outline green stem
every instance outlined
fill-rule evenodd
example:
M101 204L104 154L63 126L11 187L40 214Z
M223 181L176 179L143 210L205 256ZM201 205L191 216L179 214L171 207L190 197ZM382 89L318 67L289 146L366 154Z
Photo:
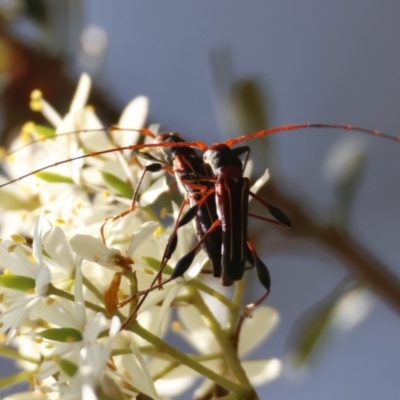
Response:
M154 382L155 381L162 378L170 372L174 370L176 368L182 364L178 363L180 362L174 361L168 365L161 371L155 375L153 377ZM219 359L223 356L219 353L216 353L208 355L190 356L192 359L198 362L204 361L208 361L218 359Z
M235 308L230 300L219 292L213 289L206 285L202 282L197 279L194 279L190 281L189 280L188 285L192 286L201 291L210 295L218 300L228 308L228 310L232 312Z
M48 295L55 295L62 298L69 300L73 302L75 301L75 299L74 295L70 293L60 289L51 284L49 286ZM100 313L106 314L106 310L104 308L93 303L88 301L85 301L85 306L90 309L97 312L102 312Z
M130 330L138 335L156 347L158 351L168 354L170 356L175 360L187 366L195 371L229 390L238 394L243 394L244 390L241 386L221 376L215 372L195 361L187 355L182 353L159 338L144 328L135 320L130 326ZM241 399L241 396L237 397Z
M130 302L129 311L129 315L134 312L137 306L138 302L137 298L135 298L136 295L138 291L136 272L132 271L130 271L124 275L128 278L128 280L130 289L130 296L134 299Z
M21 382L27 381L32 372L24 371L23 371L13 375L5 377L0 378L0 389L2 389L6 387L14 385Z
M103 295L93 283L82 274L83 278L83 285L88 288L101 303L105 302L104 301L104 297Z
M226 364L239 383L242 390L242 395L247 394L242 398L249 398L256 399L257 396L243 368L237 353L234 342L229 334L222 329L219 323L202 298L198 291L190 290L193 300L193 304L198 310L207 323L208 328L212 331L221 349L223 349L223 354Z
M152 376L153 381L155 381L162 378L170 372L174 370L176 368L182 364L178 361L173 361L175 362L172 362L163 369L156 374Z
M170 356L158 352L158 350L153 346L141 346L139 349L141 353L150 356L155 357L172 362L173 361ZM189 354L188 356L197 362L201 362L215 360L223 358L221 352L214 352L214 353L195 355ZM111 355L114 356L132 354L132 350L129 348L119 348L112 350Z
M39 365L42 361L36 358L33 358L19 353L18 350L11 348L0 346L0 356L6 357L11 359L25 361L35 364Z
M236 325L240 309L240 307L245 287L244 281L243 279L241 280L236 282L235 285L235 289L234 296L232 302L232 309L230 314L228 323L226 331L230 334L232 334L235 330Z

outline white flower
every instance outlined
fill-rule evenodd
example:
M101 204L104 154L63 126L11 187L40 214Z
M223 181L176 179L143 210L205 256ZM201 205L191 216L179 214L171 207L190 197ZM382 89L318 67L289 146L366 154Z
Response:
M13 198L12 202L5 202L0 200L0 204L8 209L23 210L14 212L10 218L13 222L2 221L2 234L15 233L15 222L18 214L24 221L24 229L21 233L29 235L39 212L44 210L53 212L54 221L62 221L73 228L89 217L97 214L99 226L103 223L106 215L114 215L116 208L110 206L110 201L121 200L115 194L113 188L106 186L111 195L107 202L104 196L104 179L101 173L108 173L124 181L130 181L133 186L137 183L137 177L142 167L129 165L128 159L117 152L100 157L92 157L58 165L39 174L30 176L6 189L7 194L4 198ZM3 167L11 178L17 178L31 171L83 154L83 149L87 152L99 151L109 148L110 142L102 125L91 107L86 107L91 84L88 74L82 74L68 113L63 119L42 96L37 90L32 95L32 107L43 114L54 127L57 140L44 140L43 128L30 123L25 126L22 135L13 142L11 150L24 146L4 163ZM137 128L141 128L147 116L148 100L141 96L134 100L121 117L121 121L136 121ZM32 140L42 140L31 146L26 146L27 136L32 136ZM145 190L150 181L146 180L141 188ZM90 212L93 206L99 208L97 213ZM122 204L121 212L126 209L126 205ZM46 134L51 135L51 130L47 129ZM31 217L33 222L29 223Z
M112 387L113 381L106 378L107 364L112 348L112 344L119 331L120 323L116 316L111 322L109 334L108 338L103 342L97 340L99 334L108 324L107 319L101 314L96 314L93 320L89 321L85 328L77 365L77 371L69 381L67 385L61 387L62 398L74 399L78 400L91 393L97 398L95 394L98 390L113 392L110 388L111 387L115 392L116 388Z
M17 244L10 241L5 241L0 244L0 267L8 271L8 275L3 276L3 286L10 288L4 290L5 300L10 304L9 308L2 313L0 317L1 326L0 332L8 331L6 343L10 342L20 328L23 322L37 305L46 297L51 279L50 269L44 263L42 255L42 225L44 217L43 214L38 220L35 227L35 233L33 241L33 252L26 246L20 243ZM13 285L7 283L7 277L16 279ZM27 286L27 291L23 291L21 286L24 281Z
M204 358L197 363L219 374L225 381L230 380L220 344L194 305L199 288L212 292L196 279L208 260L205 251L199 250L187 271L176 279L169 281L174 267L195 245L198 240L192 223L179 228L177 247L168 260L163 260L166 246L170 243L173 223L178 217L178 207L169 195L172 186L163 173L147 174L142 183L134 211L127 213L132 201L130 197L148 161L140 160L128 150L57 164L42 173L17 182L9 188L0 203L6 210L2 215L2 236L10 235L11 239L3 239L0 244L0 268L5 272L0 278L1 332L7 332L7 345L11 340L19 351L19 365L31 373L32 390L27 398L94 400L103 398L130 399L142 393L154 399L168 398L181 394L191 386L198 377L195 366L176 350L172 352L164 339L171 327L172 307L178 306L178 316L183 326L180 333ZM32 97L32 107L40 110L54 127L53 131L31 124L24 129L36 141L42 133L54 137L16 151L6 167L10 177L14 178L27 173L31 169L116 146L124 146L134 144L147 117L148 101L143 95L133 100L123 112L119 124L122 130L114 130L107 135L93 110L86 105L91 84L89 76L83 74L67 114L64 118L36 91ZM267 336L278 321L277 313L269 307L259 307L253 311L253 319L245 320L240 335L239 356L243 357ZM273 360L243 360L241 364L255 384L262 384L279 375L280 361ZM228 321L226 310L219 307L209 307L217 321ZM256 185L254 190L263 185L267 178L267 173ZM14 143L15 148L24 143L22 137ZM157 281L161 261L165 267ZM198 392L211 384L207 379ZM220 323L223 336L225 323Z

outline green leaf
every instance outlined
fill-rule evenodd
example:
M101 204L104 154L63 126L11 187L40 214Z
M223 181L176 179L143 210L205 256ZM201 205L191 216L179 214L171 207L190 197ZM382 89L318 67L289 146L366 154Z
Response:
M340 219L343 224L347 224L352 208L357 190L362 179L365 168L366 156L363 152L355 155L352 159L348 161L346 168L347 169L338 179L336 183L336 192L338 207L340 214Z
M43 171L35 174L36 177L50 183L73 183L73 181L70 177L62 175L52 172Z
M11 275L1 275L0 278L0 286L24 292L26 292L35 288L35 280L31 278L25 276Z
M230 94L232 105L238 119L240 128L245 132L251 132L263 129L267 126L265 110L266 108L261 89L261 84L254 78L244 78L236 80L232 85Z
M268 105L262 93L262 84L255 78L249 77L236 80L231 86L230 95L231 112L237 122L239 130L235 136L240 136L246 133L254 132L268 127L268 117L266 112ZM258 139L256 143L254 142L248 144L251 149L251 158L253 161L253 169L251 172L251 178L257 177L265 171L266 166L271 166L273 159L271 151L270 140L268 135Z
M49 329L39 332L39 336L46 339L55 341L60 342L69 342L67 343L82 341L82 333L77 330L73 328L52 328L54 329Z
M142 257L142 259L146 262L149 267L158 272L161 264L161 261L157 259L150 257ZM167 264L162 272L168 275L171 275L173 271L173 268Z
M323 344L327 344L328 340L335 334L346 329L350 329L357 325L367 314L370 309L368 301L365 297L365 289L361 286L352 280L345 279L323 300L314 306L302 316L301 316L294 329L294 355L293 359L294 363L297 368L310 364L320 352ZM357 309L356 315L350 318L349 313L350 308Z
M100 171L106 183L122 197L131 199L133 196L134 191L132 187L128 184L116 176L110 173L104 171Z
M35 125L34 128L35 132L39 135L44 138L55 138L56 136L55 130L41 125Z
M66 373L69 377L73 377L75 374L78 368L78 366L74 363L66 359L61 359L58 363L62 371Z
M312 315L306 322L302 321L301 327L298 329L297 334L294 362L296 367L299 368L309 363L312 356L315 355L317 349L326 335L328 327L332 318L332 314L333 304L325 305L313 311Z
M336 142L329 151L326 158L324 167L326 177L333 183L337 200L336 207L336 213L335 218L338 223L343 226L347 226L350 217L355 197L364 173L366 161L366 151L362 141L352 136L346 136Z

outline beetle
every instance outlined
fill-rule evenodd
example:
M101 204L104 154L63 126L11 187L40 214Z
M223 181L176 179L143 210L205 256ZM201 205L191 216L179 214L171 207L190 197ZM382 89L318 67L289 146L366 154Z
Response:
M229 285L243 277L246 261L255 266L261 282L269 292L270 282L268 270L259 258L247 237L247 228L248 196L252 196L261 201L256 195L250 192L248 180L243 177L242 164L235 151L231 149L232 146L247 140L283 131L313 128L329 128L360 132L384 137L399 142L399 138L377 131L347 125L329 124L299 124L295 125L288 125L262 130L246 135L209 146L200 141L192 142L167 142L128 146L89 153L55 163L53 166L64 164L72 161L114 152L126 150L138 151L149 148L156 148L172 152L181 149L197 149L205 152L205 161L211 166L214 176L202 176L196 172L180 176L186 178L187 187L197 191L193 198L198 197L190 209L177 223L178 228L193 219L205 202L214 197L218 218L212 216L211 221L213 221L194 248L178 262L171 277L173 279L183 274L188 268L199 248L213 233L219 226L222 231L222 245L221 250L216 256L222 255L222 265L220 270L218 266L213 270L216 276L221 272L223 284ZM0 188L51 167L46 166L1 185ZM288 219L277 210L278 221L288 224ZM240 214L239 220L233 218L232 210L239 210ZM205 188L199 193L198 187L194 186L196 182ZM137 130L144 133L144 130Z
M178 262L170 280L182 275L189 267L195 255L202 246L212 263L212 272L214 277L220 277L222 285L229 286L234 282L242 278L247 262L251 267L256 267L258 276L260 281L268 293L270 289L270 276L267 268L256 254L254 248L245 236L245 240L240 239L242 227L247 227L247 201L237 203L233 202L222 207L216 200L215 187L217 178L212 171L212 167L199 156L192 147L161 147L159 149L161 156L161 160L147 153L136 152L137 155L156 162L145 166L136 186L130 209L110 219L115 220L134 210L140 184L147 172L156 172L164 169L175 176L181 193L185 199L182 205L175 225L163 255L159 270L149 290L156 288L155 284L176 247L177 239L177 230L190 221L194 220L199 243ZM185 142L177 132L164 132L155 137L154 143L181 143ZM277 208L261 201L278 220L256 216L267 221L280 224L290 225L288 218ZM249 154L249 146L243 146L230 150L238 168L243 172L244 166L238 156L246 153L245 165ZM231 257L225 257L228 248L239 250L241 246L243 251L243 256L240 261L235 254ZM235 218L227 229L224 224L227 219L223 217L229 209ZM192 208L180 219L182 208L188 202ZM147 295L147 291L137 305L137 309L141 306ZM120 308L131 301L131 297L120 303ZM233 276L232 271L240 270L239 276ZM226 234L228 230L231 234Z
M213 277L221 277L223 286L230 286L233 281L225 271L224 264L229 260L223 259L221 266L222 230L221 226L217 226L208 232L213 224L218 218L218 212L221 207L215 200L213 193L216 182L216 177L213 173L211 165L198 156L193 148L189 147L160 147L163 158L167 163L167 169L172 168L169 172L175 175L181 194L185 197L192 208L176 225L176 230L194 218L197 235L213 265ZM157 163L146 166L135 190L132 203L134 205L140 183L145 173L149 171L154 172L163 168L159 160L147 154L138 152L137 154L151 160L156 160ZM155 143L185 143L177 132L164 132L156 137ZM238 156L246 152L246 160L250 151L248 145L231 150L240 171L245 169ZM272 215L276 217L279 223L290 225L288 218L277 208L264 202ZM247 219L247 208L242 213L242 207L232 203L232 215L241 216L241 220ZM263 218L270 222L276 223L276 220ZM251 249L244 250L249 253Z

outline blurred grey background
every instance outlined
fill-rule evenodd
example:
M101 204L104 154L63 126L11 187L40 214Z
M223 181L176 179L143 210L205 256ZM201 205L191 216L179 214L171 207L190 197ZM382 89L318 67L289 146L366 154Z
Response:
M224 120L211 64L211 53L225 55L230 61L226 79L255 78L260 84L266 101L269 126L308 122L345 123L380 130L400 136L400 3L396 1L351 0L255 1L226 0L178 1L125 1L88 0L66 2L80 17L75 28L65 30L71 33L65 53L72 57L79 47L79 29L93 24L106 31L108 47L105 56L105 65L98 70L95 81L118 110L133 97L142 93L150 98L150 121L161 123L161 129L179 131L187 140L220 141L237 132L230 132L232 121ZM260 398L311 400L399 398L400 392L398 374L400 363L400 315L376 297L372 311L360 325L344 335L335 335L313 364L313 368L304 376L286 366L280 378L259 390ZM285 243L280 243L279 252L274 252L269 241L265 248L258 241L257 248L270 269L273 282L272 292L267 302L278 309L283 319L279 327L254 357L283 357L287 348L291 329L299 316L329 294L349 272L331 255L305 242L290 245L290 254L285 256ZM350 221L350 231L372 253L399 275L400 201L400 144L357 134L368 150L366 170L358 191ZM269 171L287 191L305 202L313 214L327 219L334 203L333 188L322 176L322 165L329 148L346 132L311 130L276 134L272 140L276 169ZM82 67L82 59L69 62L69 76L77 76ZM260 290L255 282L254 290Z

